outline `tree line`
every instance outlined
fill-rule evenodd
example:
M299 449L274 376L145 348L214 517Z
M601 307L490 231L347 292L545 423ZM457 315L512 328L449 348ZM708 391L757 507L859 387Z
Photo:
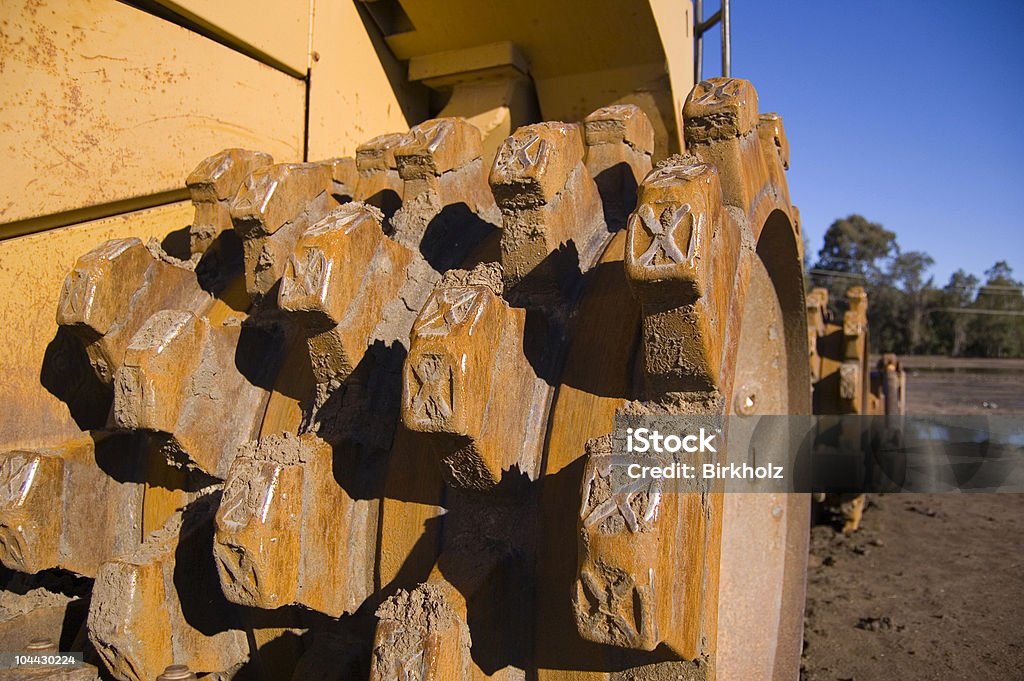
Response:
M873 352L894 352L900 354L933 354L980 357L1024 357L1024 289L1006 261L998 261L980 278L959 268L941 288L926 274L935 261L924 251L903 251L898 244L894 233L858 214L834 221L827 231L816 261L808 266L808 280L811 286L827 288L832 314L840 314L845 306L845 292L849 286L861 284L867 290L870 341Z

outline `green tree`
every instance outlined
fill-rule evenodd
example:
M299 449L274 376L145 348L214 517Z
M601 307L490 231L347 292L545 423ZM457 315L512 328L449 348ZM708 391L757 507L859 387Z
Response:
M927 351L933 341L932 332L928 324L927 313L935 301L933 279L929 277L925 279L926 272L934 264L934 260L926 253L919 251L909 251L896 254L889 264L887 275L887 285L898 289L901 294L896 300L894 305L900 318L898 322L905 330L905 341L900 352L915 354Z
M977 293L979 281L977 277L959 269L950 276L949 281L939 294L939 309L935 311L931 317L937 338L937 351L952 356L963 355L970 339L968 335L969 327L972 318L970 314L954 311L968 308L973 302Z
M869 316L874 306L872 298L878 291L878 286L883 280L881 273L884 260L898 250L894 233L858 214L854 214L834 221L825 233L823 246L818 253L818 260L810 270L810 281L813 286L825 288L829 294L829 312L838 319L845 309L846 291L852 285L864 285L869 295Z
M880 273L880 262L898 252L895 233L885 229L880 224L869 221L861 215L854 214L834 221L825 233L823 246L819 252L816 268L861 275L869 278Z
M1024 357L1024 293L1021 282L1014 279L1012 270L1006 261L999 261L985 272L986 283L979 289L972 308L974 312L970 325L971 349L973 354L990 357Z

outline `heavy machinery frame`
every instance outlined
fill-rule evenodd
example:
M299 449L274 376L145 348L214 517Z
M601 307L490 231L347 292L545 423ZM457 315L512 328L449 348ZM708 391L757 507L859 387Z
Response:
M120 679L187 678L561 679L794 678L799 665L809 500L805 495L694 493L661 498L618 488L602 463L616 414L806 414L811 404L800 226L784 180L790 153L780 116L759 113L754 86L737 78L690 81L694 21L690 3L644 2L600 12L577 3L522 3L514 8L381 0L358 5L345 27L376 72L343 87L395 104L380 121L357 109L329 112L333 41L316 38L332 5L309 28L304 142L268 154L234 147L209 156L175 189L169 163L122 191L100 186L57 194L58 211L15 201L1 251L9 275L40 267L41 298L23 295L27 284L10 282L29 352L5 358L18 393L3 429L4 496L0 501L0 560L22 575L5 599L33 587L49 593L0 623L11 646L47 636L53 646L89 645L97 673ZM232 52L293 78L302 65L252 26L227 27L212 9L185 2L101 7L92 26L137 22L155 35L189 30ZM20 30L53 26L26 4L16 17ZM282 112L294 98L274 78L266 86ZM628 27L636 44L580 40L583 35L620 35ZM559 31L539 37L537 16ZM258 124L274 137L274 110ZM408 67L403 78L387 78L396 62ZM183 219L186 190L195 214ZM56 246L49 263L34 254ZM41 66L26 57L21 74Z

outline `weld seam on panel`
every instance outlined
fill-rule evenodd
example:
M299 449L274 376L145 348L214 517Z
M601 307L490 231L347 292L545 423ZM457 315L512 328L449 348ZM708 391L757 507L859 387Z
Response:
M226 30L209 22L171 2L162 5L155 0L118 0L124 4L190 31L264 64L289 76L301 80L307 79L305 73L283 62Z
M188 190L181 188L144 196L138 197L42 216L15 221L0 225L0 241L92 221L179 202L190 198Z

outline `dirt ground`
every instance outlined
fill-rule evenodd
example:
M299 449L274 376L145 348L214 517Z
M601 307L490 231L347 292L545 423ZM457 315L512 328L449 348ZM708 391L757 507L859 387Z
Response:
M847 538L825 525L812 528L802 679L820 681L1024 679L1024 495L1010 494L905 494L871 496L860 530ZM1013 362L990 366L925 366L914 360L908 363L908 414L949 414L986 413L1024 416L1024 363Z

